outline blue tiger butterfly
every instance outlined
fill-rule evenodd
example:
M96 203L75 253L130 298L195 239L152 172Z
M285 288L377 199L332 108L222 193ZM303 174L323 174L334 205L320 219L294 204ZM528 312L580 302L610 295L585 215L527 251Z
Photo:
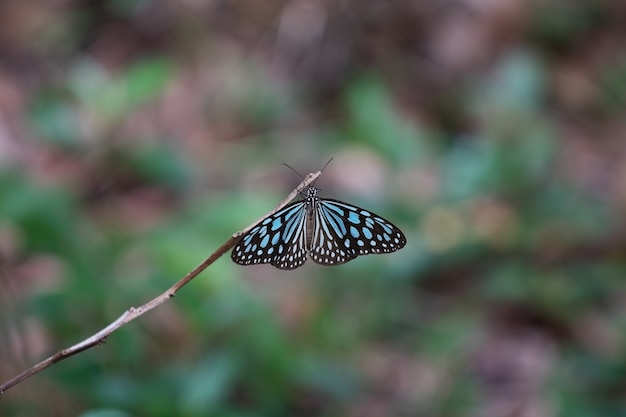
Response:
M369 211L338 200L317 198L317 194L320 190L310 185L303 200L293 202L260 222L244 235L232 250L231 257L234 262L241 265L262 264L270 264L279 269L289 270L297 268L304 264L309 255L315 263L325 265L339 265L350 261L361 255L388 253L404 248L407 240L402 231L386 219Z

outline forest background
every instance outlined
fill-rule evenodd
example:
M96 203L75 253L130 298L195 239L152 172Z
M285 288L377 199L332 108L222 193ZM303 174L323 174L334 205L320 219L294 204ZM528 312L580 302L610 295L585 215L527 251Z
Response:
M345 1L147 0L3 0L0 6L0 383L102 328L131 306L138 306L164 291L231 236L271 209L301 181L283 162L305 175L335 158L316 184L323 197L339 199L372 210L397 224L407 235L408 245L396 254L362 257L340 267L323 267L310 262L295 271L280 271L270 266L240 267L225 256L163 305L113 334L104 344L55 365L0 396L1 416L161 417L344 416L520 416L529 417L626 416L626 228L626 3L612 0L397 0Z

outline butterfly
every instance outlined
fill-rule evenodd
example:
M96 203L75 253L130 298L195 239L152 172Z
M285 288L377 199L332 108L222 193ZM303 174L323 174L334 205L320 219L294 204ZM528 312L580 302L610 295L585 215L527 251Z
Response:
M309 186L304 200L293 202L260 222L243 235L231 252L231 259L239 265L270 264L279 269L288 270L297 268L304 264L309 255L314 262L324 265L337 265L346 263L361 255L387 253L393 252L404 247L407 239L400 229L384 218L367 210L333 199L322 199L317 197L319 189Z

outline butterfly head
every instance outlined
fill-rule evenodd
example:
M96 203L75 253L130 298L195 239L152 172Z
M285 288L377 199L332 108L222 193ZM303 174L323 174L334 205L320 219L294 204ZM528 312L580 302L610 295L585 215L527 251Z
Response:
M307 194L306 197L307 199L311 198L315 198L318 192L321 191L321 190L313 186L309 186L307 190Z
M305 198L306 204L309 209L313 209L316 207L316 203L318 199L317 194L317 193L321 190L313 186L309 186L307 190L306 196Z

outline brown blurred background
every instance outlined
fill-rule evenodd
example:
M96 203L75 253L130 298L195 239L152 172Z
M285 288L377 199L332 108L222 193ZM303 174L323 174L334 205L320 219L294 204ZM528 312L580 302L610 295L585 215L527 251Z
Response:
M225 256L166 304L112 335L106 344L58 364L0 396L1 416L359 416L478 416L483 417L626 416L626 232L623 221L626 205L626 3L608 0L314 1L3 0L0 4L0 382L101 329L129 308L155 297L199 263L231 235L268 211L301 180L281 163L286 162L304 175L334 159L317 183L322 195L368 208L397 224L407 234L408 246L393 255L361 257L343 266L325 268L310 262L295 271L280 271L269 266L239 267Z

